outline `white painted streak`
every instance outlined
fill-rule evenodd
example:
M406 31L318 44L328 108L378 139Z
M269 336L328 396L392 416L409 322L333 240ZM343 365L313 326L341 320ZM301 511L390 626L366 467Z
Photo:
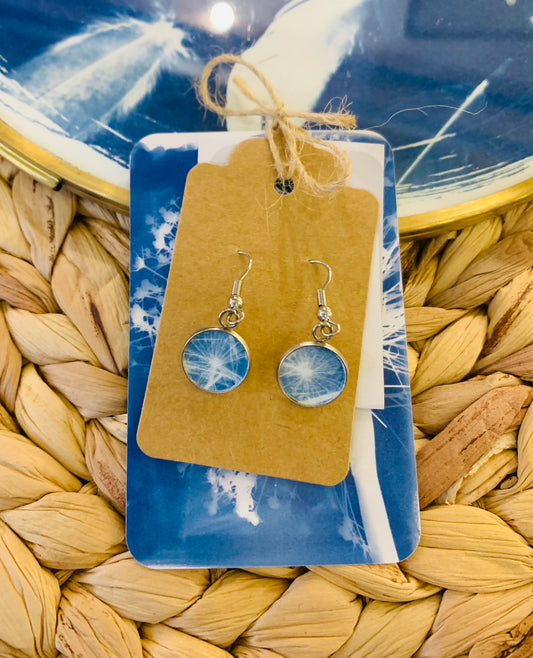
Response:
M422 140L415 142L403 145L398 146L393 148L394 152L398 151L411 149L416 148L430 144L432 145L440 141L451 138L455 137L457 133L449 133L445 135L441 135L438 139L434 138Z
M461 115L471 104L473 101L484 93L489 84L488 78L481 82L465 100L462 104L445 123L404 173L397 183L401 184L418 165L426 155L436 142L437 143L447 130Z
M257 483L257 475L247 473L214 468L209 468L207 474L207 479L211 486L212 499L209 505L209 514L213 516L217 515L219 502L225 500L231 503L237 516L247 521L254 526L258 526L261 520L255 508L255 502L253 496L253 492Z
M429 177L440 177L449 176L450 174L454 174L458 172L460 172L471 169L472 165L470 164L466 164L468 165L463 165L459 167L446 170L447 171L437 172L429 174Z
M118 131L112 128L106 124L98 120L94 119L93 118L94 123L104 130L116 136L120 139L128 143L130 143L133 141L131 139L127 138Z
M360 508L368 546L373 561L377 563L392 563L398 561L398 555L392 534L386 509L378 477L375 450L375 437L371 410L356 409L354 417L350 458L350 466L356 485Z
M263 35L248 49L241 53L243 59L260 69L289 108L304 111L312 110L330 79L353 47L359 28L358 9L365 0L336 0L325 5L324 0L292 1L279 11ZM262 83L247 69L237 64L232 70L227 87L227 108L249 108L252 103L234 83L236 75L245 81L251 92L268 105L272 102ZM261 116L232 117L227 119L228 130L261 130ZM294 38L305 31L305 38ZM288 75L294 70L296 75Z

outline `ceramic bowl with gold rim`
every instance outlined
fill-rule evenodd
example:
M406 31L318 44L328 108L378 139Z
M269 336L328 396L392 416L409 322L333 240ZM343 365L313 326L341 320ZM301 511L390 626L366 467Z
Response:
M329 5L326 13L314 0L291 2L271 0L260 4L247 0L230 3L207 0L170 0L165 2L138 0L89 3L73 0L64 12L56 0L44 0L37 9L31 0L21 0L14 11L9 0L0 0L0 153L52 188L62 184L123 211L128 207L128 163L132 146L147 133L223 130L218 118L201 109L193 89L207 60L222 51L240 54L263 72L290 109L305 111L336 109L344 98L357 117L358 127L379 132L392 144L395 155L401 233L414 236L457 227L533 195L533 92L530 82L530 64L533 59L532 26L526 3L499 3L486 12L481 1L451 5L394 0L385 6L377 0L344 0ZM248 106L235 84L235 75L247 75L241 71L229 72L218 80L232 108ZM227 128L256 130L262 126L258 117L232 117Z

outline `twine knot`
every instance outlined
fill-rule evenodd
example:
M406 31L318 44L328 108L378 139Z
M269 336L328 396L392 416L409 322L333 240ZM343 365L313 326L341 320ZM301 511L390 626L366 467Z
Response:
M351 163L347 153L333 142L315 137L307 130L295 124L292 119L297 117L308 123L351 129L356 127L355 116L346 110L320 113L288 110L282 100L276 93L272 85L259 69L239 56L224 54L210 60L204 70L199 83L199 98L206 108L223 117L232 116L259 116L265 119L264 133L269 145L279 179L283 182L296 178L311 194L322 195L336 191L346 183L351 173ZM234 83L244 96L252 102L253 106L248 109L239 109L229 108L220 102L216 95L212 96L209 90L209 81L214 69L223 64L238 64L247 68L258 78L270 96L270 105L253 93L243 79L238 76L234 76ZM322 181L309 173L302 159L302 149L307 144L334 155L334 169L331 176Z

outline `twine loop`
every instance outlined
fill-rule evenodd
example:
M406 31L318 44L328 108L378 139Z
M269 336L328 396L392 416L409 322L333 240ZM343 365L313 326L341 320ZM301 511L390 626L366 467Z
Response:
M269 81L257 67L238 56L229 54L223 54L210 60L204 70L199 83L199 98L206 108L223 117L232 116L259 116L265 119L264 133L271 151L278 176L281 181L292 180L295 176L298 182L305 186L309 192L315 195L327 194L335 191L346 183L351 173L351 163L347 153L332 141L321 139L312 135L309 131L295 124L291 119L296 118L302 119L307 123L350 129L356 126L355 116L346 110L320 113L288 110ZM267 104L251 91L249 87L241 77L235 76L233 82L244 96L252 102L253 106L247 109L236 109L225 106L209 90L209 81L215 68L224 64L238 64L250 70L262 84L268 93L271 103ZM321 180L309 173L302 159L302 149L307 144L330 153L335 157L333 175L326 180Z

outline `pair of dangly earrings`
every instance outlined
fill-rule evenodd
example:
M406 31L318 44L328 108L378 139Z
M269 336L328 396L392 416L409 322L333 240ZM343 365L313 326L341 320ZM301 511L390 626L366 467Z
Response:
M342 354L326 343L340 332L340 325L332 320L332 313L326 302L326 289L331 280L332 274L330 266L319 260L310 260L309 263L322 265L329 271L325 285L317 291L318 309L317 315L319 321L312 329L313 341L303 342L289 349L281 358L278 368L278 382L283 393L294 402L304 407L317 407L325 405L336 399L344 390L348 375L348 366ZM248 258L248 267L239 279L235 280L227 308L219 314L219 326L202 329L196 332L187 340L182 353L183 370L190 381L203 391L215 393L225 393L233 390L243 382L250 368L250 355L245 340L234 330L244 318L243 301L241 294L242 283L252 267L252 257L245 252L239 251L237 253Z

